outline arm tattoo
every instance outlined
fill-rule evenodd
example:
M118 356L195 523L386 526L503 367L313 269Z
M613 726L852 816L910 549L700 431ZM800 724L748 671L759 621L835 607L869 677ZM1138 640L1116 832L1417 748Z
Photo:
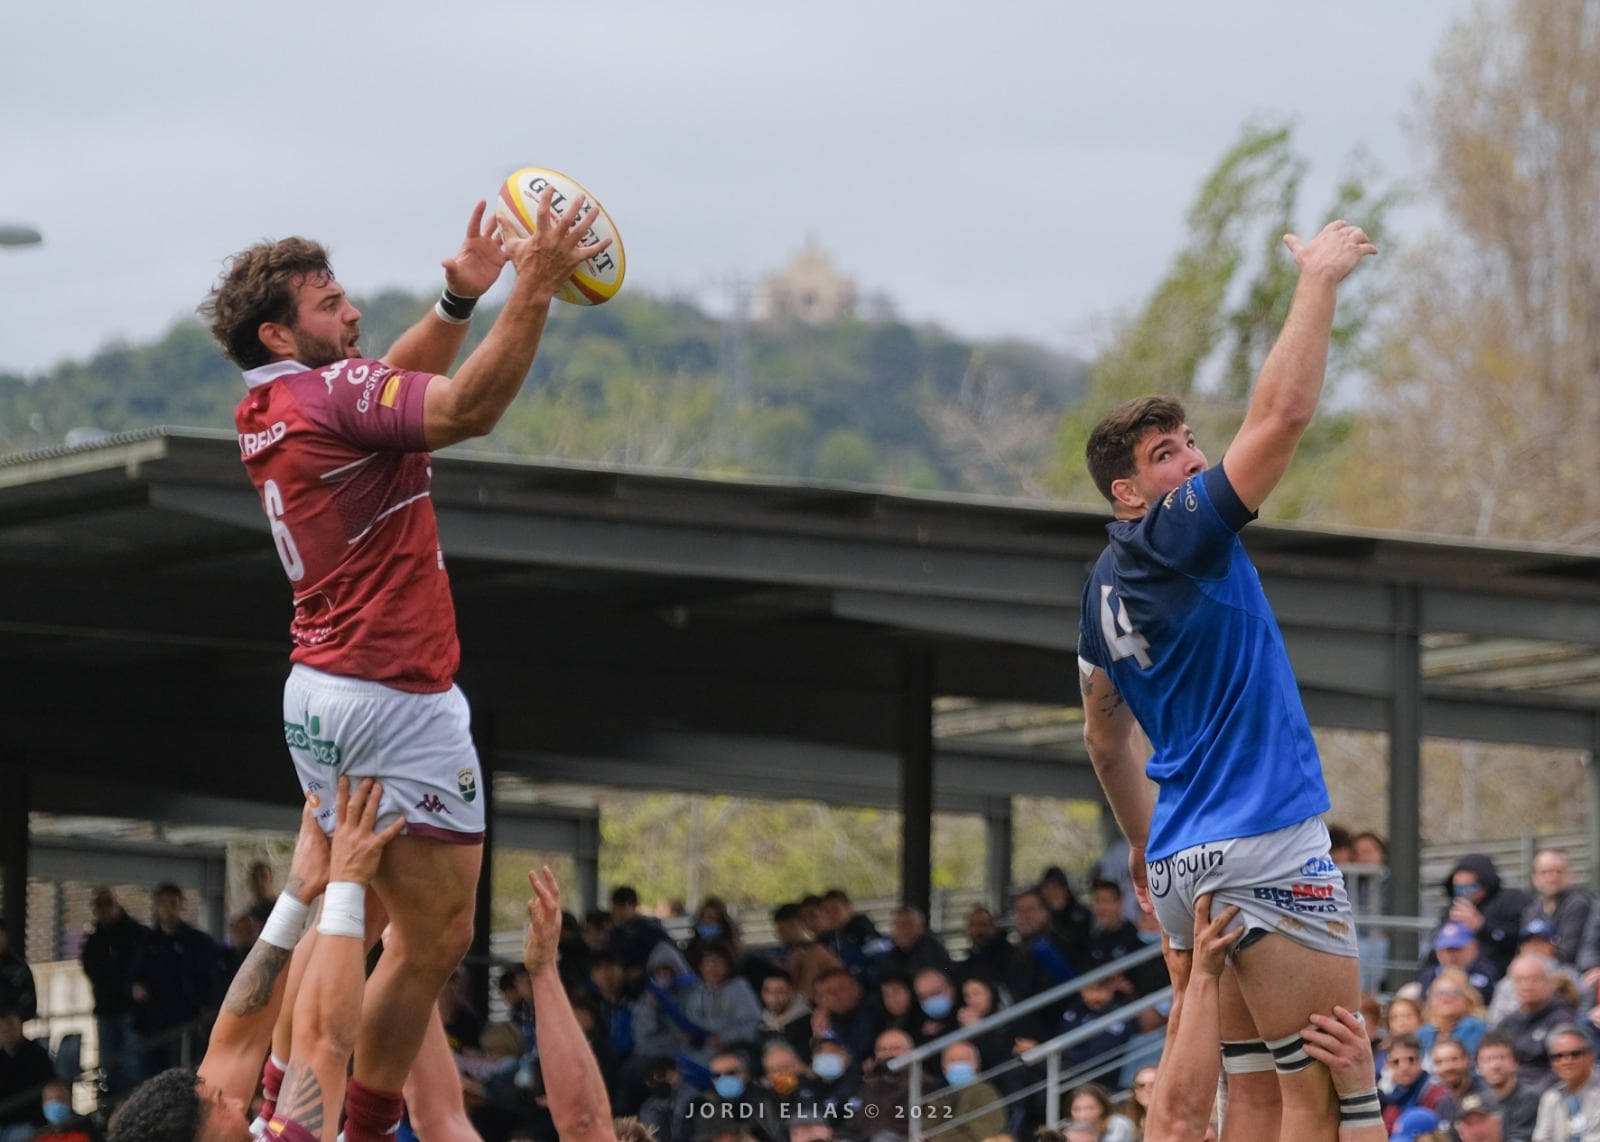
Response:
M257 1014L269 1005L276 981L291 957L291 951L277 947L258 939L232 981L224 999L223 1008L228 1014L242 1018Z
M309 1066L291 1060L286 1069L274 1118L295 1122L315 1136L321 1137L324 1117L324 1095L315 1073Z

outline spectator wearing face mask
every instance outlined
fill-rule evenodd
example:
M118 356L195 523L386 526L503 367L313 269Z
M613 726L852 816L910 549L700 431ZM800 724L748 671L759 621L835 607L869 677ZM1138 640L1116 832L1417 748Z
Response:
M731 915L723 898L713 895L705 898L696 911L692 933L685 950L690 963L698 963L700 953L707 945L716 944L726 949L736 965L744 953L739 926Z
M792 1118L805 1073L805 1066L797 1052L786 1041L772 1040L766 1044L761 1055L762 1074L761 1085L771 1092L786 1118Z
M780 1110L770 1091L751 1083L748 1066L743 1055L736 1050L721 1050L711 1056L709 1068L713 1090L690 1107L691 1135L694 1142L705 1142L733 1131L742 1131L769 1142L789 1142Z
M913 1037L919 1042L927 1042L957 1029L960 1025L956 1012L958 1006L956 993L949 976L943 971L933 968L926 968L917 973L913 983L917 1001L924 1017L919 1023Z
M1004 1132L1006 1125L1005 1110L998 1104L999 1094L988 1081L978 1079L979 1058L976 1051L967 1042L957 1042L947 1046L941 1054L941 1067L949 1089L931 1101L926 1118L929 1124L940 1127L939 1138L959 1142L978 1142Z
M52 1080L45 1085L40 1095L45 1124L37 1128L33 1136L33 1142L103 1142L103 1133L93 1120L77 1113L72 1106L70 1089L66 1083L59 1080Z
M862 1084L862 1072L846 1042L834 1033L826 1032L814 1039L809 1077L803 1077L793 1100L797 1106L821 1111L837 1120L843 1116L845 1108L857 1094Z

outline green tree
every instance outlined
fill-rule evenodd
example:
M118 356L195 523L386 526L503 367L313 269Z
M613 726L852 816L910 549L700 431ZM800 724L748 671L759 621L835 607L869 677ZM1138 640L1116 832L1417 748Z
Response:
M1373 396L1360 426L1343 516L1360 522L1463 534L1594 543L1600 536L1600 224L1600 0L1504 0L1476 7L1446 35L1414 131L1430 163L1430 188L1445 213L1445 224L1407 257L1374 371Z
M1099 499L1084 467L1083 450L1092 427L1114 404L1148 392L1167 392L1186 402L1200 441L1216 460L1242 417L1255 378L1286 317L1297 276L1280 238L1289 231L1314 232L1334 216L1355 219L1381 244L1394 194L1376 189L1367 161L1356 155L1327 210L1301 221L1300 198L1307 165L1293 149L1292 130L1286 125L1250 125L1203 182L1187 217L1188 238L1144 306L1127 322L1092 367L1089 397L1061 419L1057 460L1048 486L1075 502ZM1325 400L1336 400L1339 382L1359 364L1376 296L1376 274L1357 275L1341 293ZM1323 469L1320 447L1341 443L1349 433L1337 429L1307 435L1299 464L1308 471ZM1276 496L1273 514L1290 515L1304 509L1305 495Z

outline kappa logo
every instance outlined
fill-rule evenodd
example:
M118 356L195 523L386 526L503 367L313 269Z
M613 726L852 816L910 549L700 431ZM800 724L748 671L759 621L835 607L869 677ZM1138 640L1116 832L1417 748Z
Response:
M449 815L450 811L441 798L434 794L427 794L415 805L417 809L436 814L441 813Z
M474 802L477 795L477 783L475 774L471 769L465 768L458 772L458 789L461 797L468 803Z
M317 764L332 767L338 767L342 756L340 746L334 741L320 738L320 716L313 715L309 720L309 727L284 720L285 742L291 750L302 750L310 753Z

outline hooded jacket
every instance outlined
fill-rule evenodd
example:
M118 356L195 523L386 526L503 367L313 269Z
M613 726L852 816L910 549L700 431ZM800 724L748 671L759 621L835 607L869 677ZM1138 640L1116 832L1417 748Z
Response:
M1476 905L1484 922L1476 934L1480 954L1496 966L1499 975L1504 975L1519 946L1522 916L1530 903L1529 897L1519 890L1503 887L1500 875L1492 859L1485 854L1471 853L1460 858L1443 881L1446 903L1440 914L1440 923L1448 919L1452 900L1451 882L1457 873L1467 870L1475 875L1485 894Z

